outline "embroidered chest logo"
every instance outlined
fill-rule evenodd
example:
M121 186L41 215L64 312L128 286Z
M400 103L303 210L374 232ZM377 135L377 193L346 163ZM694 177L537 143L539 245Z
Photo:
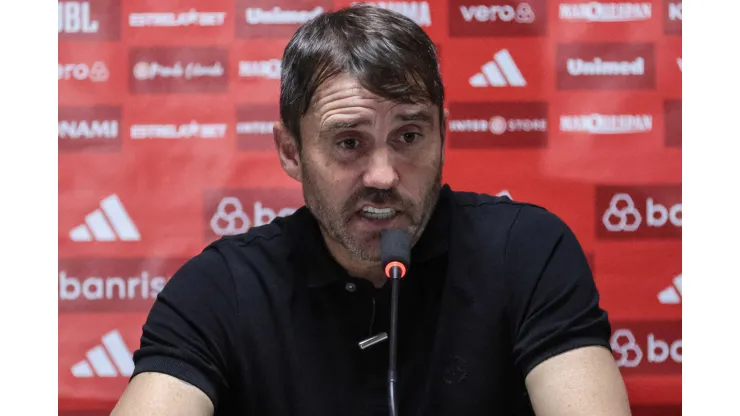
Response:
M443 379L446 384L455 384L463 382L467 377L467 371L468 365L466 360L459 356L456 356L451 359L447 365L444 370Z

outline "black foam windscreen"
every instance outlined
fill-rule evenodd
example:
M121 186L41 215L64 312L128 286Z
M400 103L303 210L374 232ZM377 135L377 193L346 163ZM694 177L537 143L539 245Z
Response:
M391 229L385 230L381 233L380 251L381 249L381 259L384 266L393 261L397 261L403 264L405 266L409 268L411 251L409 235L403 231L398 229Z

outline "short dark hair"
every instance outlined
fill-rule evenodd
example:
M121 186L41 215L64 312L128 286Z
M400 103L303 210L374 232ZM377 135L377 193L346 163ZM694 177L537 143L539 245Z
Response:
M296 140L300 151L301 145L300 119L307 113L316 89L325 81L333 76L344 73L356 78L365 89L379 96L396 102L415 103L427 100L439 107L439 122L442 123L444 92L435 45L421 27L407 17L393 11L365 4L359 4L331 12L327 12L317 16L302 25L295 33L284 50L281 69L280 114L281 121Z

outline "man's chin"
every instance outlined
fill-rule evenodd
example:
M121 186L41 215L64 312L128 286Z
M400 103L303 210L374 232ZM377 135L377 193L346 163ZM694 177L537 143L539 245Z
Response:
M377 237L369 241L365 239L361 241L354 239L346 244L345 247L352 255L355 259L364 261L365 262L380 262L380 236L379 233Z

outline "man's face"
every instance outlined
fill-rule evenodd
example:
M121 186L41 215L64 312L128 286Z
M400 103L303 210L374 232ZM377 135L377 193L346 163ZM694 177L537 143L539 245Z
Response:
M443 160L442 140L438 108L429 104L400 104L377 97L361 87L357 80L341 75L324 83L317 91L311 107L301 123L302 149L300 153L300 170L304 196L307 206L317 218L329 245L340 244L355 260L380 261L380 232L389 228L403 228L411 237L413 243L418 240L435 206L440 189Z

